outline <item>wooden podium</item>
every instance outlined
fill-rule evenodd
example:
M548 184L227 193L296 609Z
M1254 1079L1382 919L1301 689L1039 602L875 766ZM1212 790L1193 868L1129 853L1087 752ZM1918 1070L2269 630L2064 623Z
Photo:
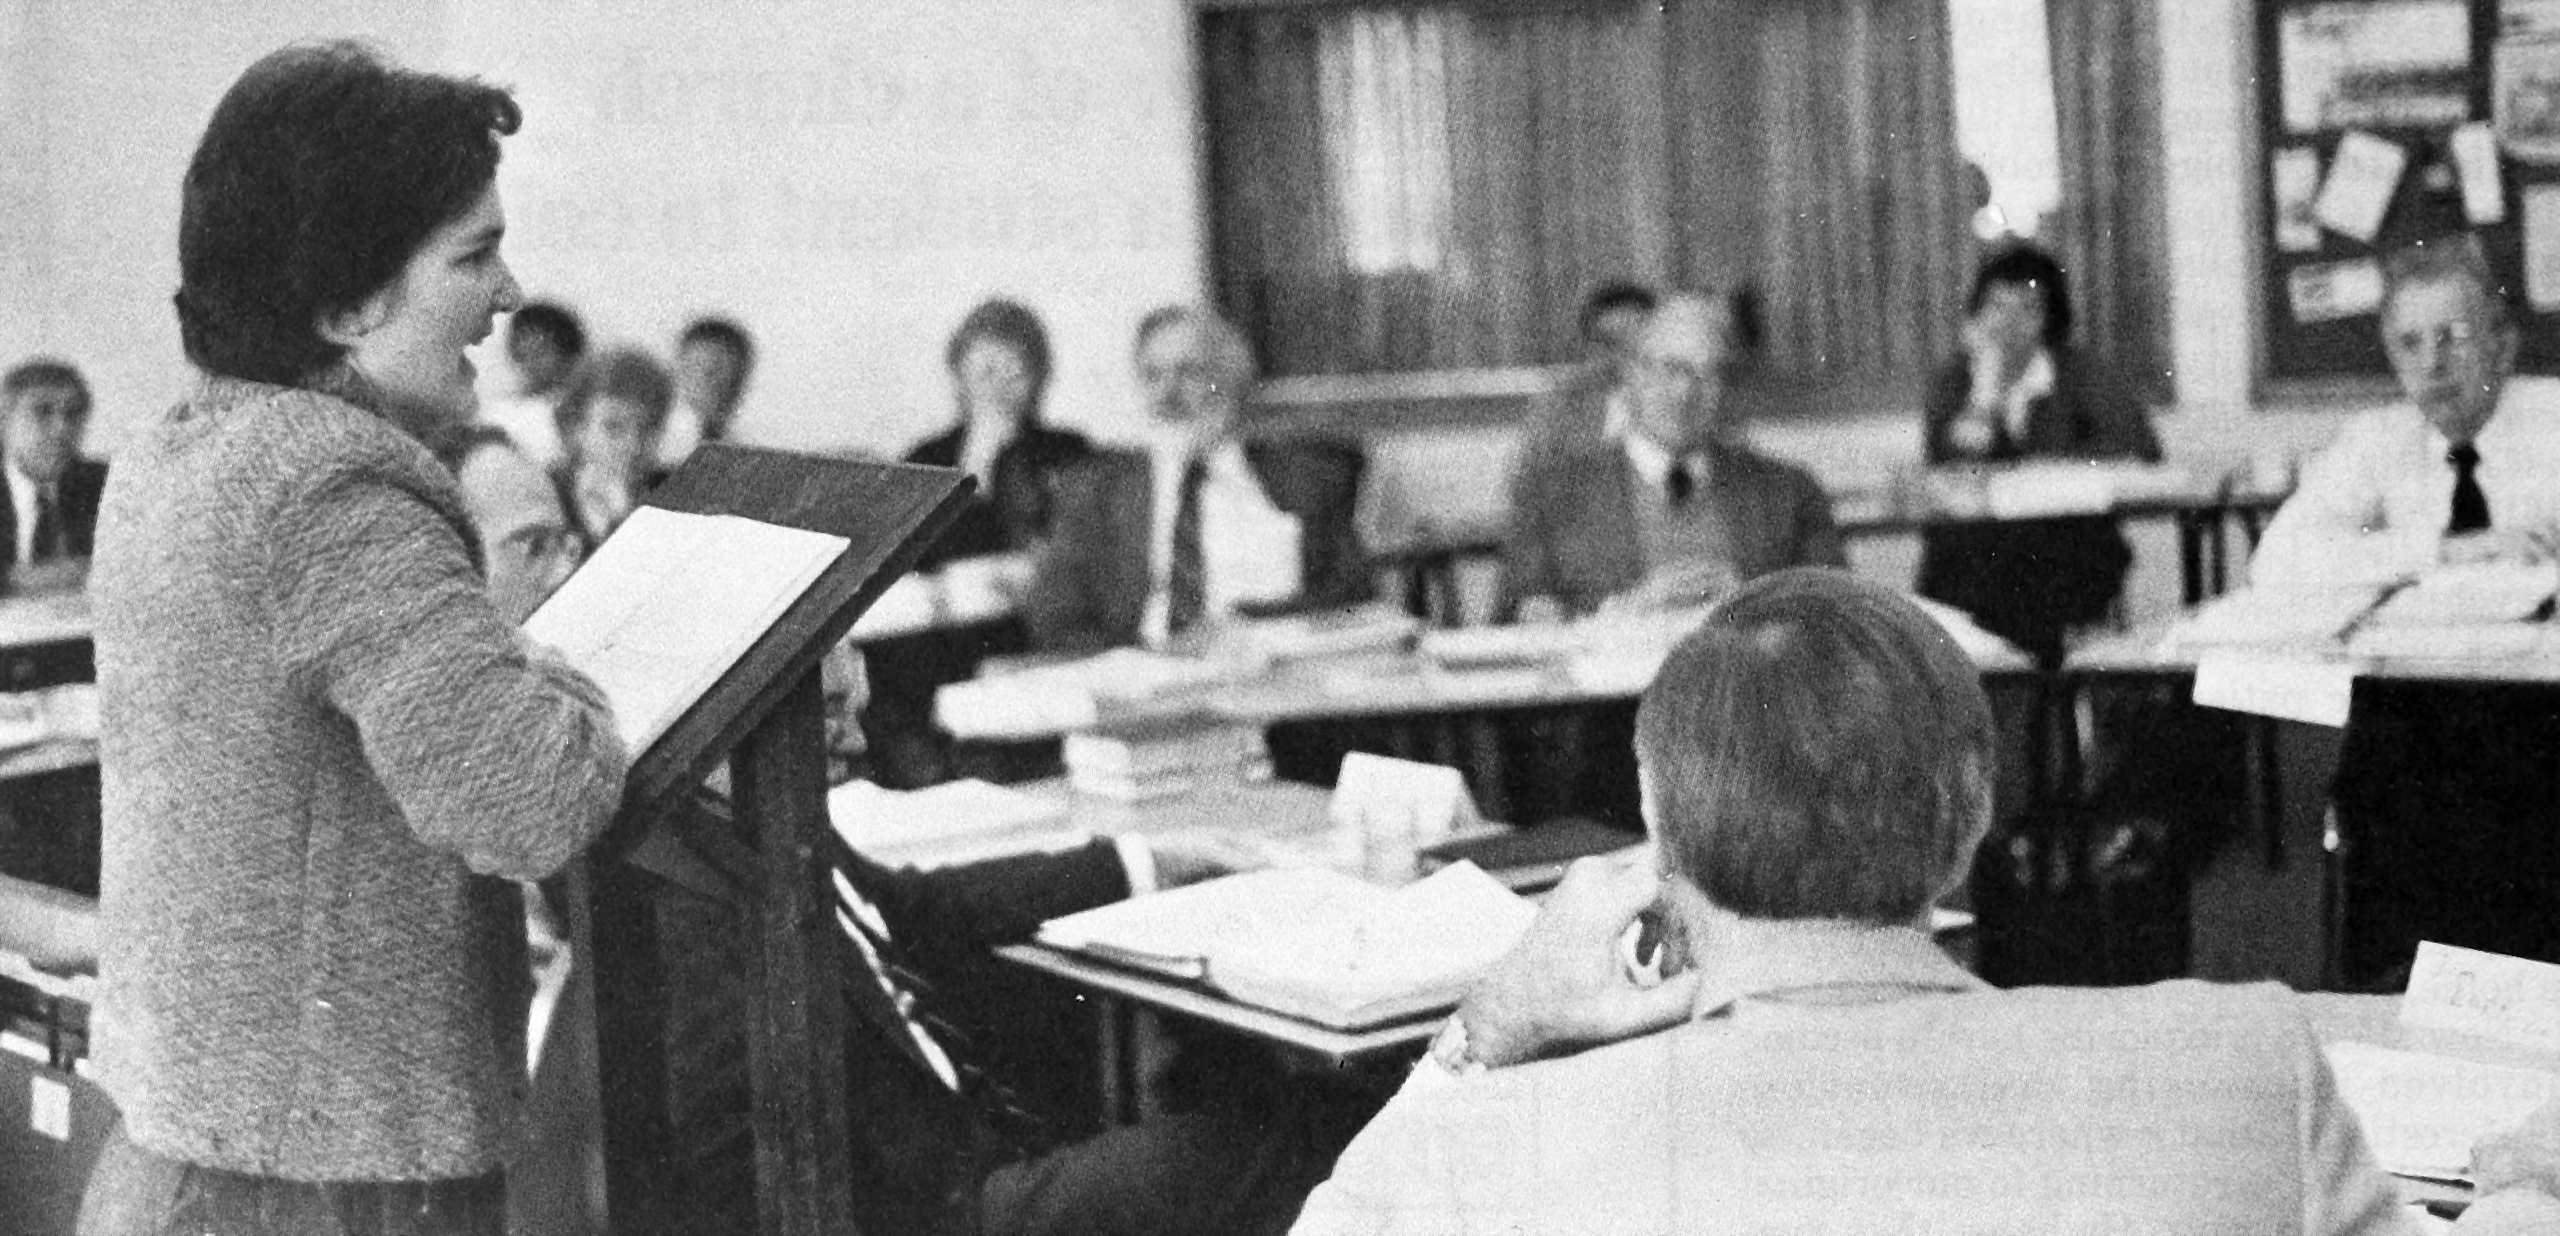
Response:
M976 482L954 470L825 459L718 444L704 446L646 501L671 511L738 516L846 537L851 543L722 678L632 765L622 817L588 864L573 946L592 961L606 1220L614 1233L660 1232L669 1208L666 1000L651 893L657 879L726 884L755 918L753 1007L747 1009L758 1228L765 1236L852 1236L849 1112L845 1111L843 949L816 843L827 830L825 730L819 664L860 615L952 521ZM685 826L686 813L666 811L726 761L738 828L724 835Z

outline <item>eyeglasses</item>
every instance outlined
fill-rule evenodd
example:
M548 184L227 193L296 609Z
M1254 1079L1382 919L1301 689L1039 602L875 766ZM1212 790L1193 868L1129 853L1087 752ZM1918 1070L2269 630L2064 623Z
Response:
M2430 350L2447 351L2470 348L2488 342L2495 335L2476 323L2464 319L2440 324L2430 329L2414 329L2395 332L2387 336L2389 347L2396 353L2412 355L2423 354Z
M1692 383L1705 384L1717 380L1721 375L1721 368L1669 357L1639 353L1632 360L1632 366L1639 370L1660 376L1680 378Z

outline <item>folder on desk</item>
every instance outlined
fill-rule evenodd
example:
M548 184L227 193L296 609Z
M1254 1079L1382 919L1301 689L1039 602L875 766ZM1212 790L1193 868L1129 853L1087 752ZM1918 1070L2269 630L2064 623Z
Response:
M1390 888L1322 868L1286 868L1243 874L1065 916L1042 925L1037 938L1048 946L1211 986L1235 1000L1337 1029L1361 1029L1451 1008L1474 978L1515 943L1535 913L1533 906L1473 865L1461 862L1404 888Z

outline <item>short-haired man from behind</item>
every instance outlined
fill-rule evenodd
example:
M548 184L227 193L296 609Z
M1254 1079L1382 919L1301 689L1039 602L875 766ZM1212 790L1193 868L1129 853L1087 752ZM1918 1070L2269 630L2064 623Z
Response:
M2397 1233L2409 1222L2394 1186L2375 1166L2302 1014L2283 989L2179 982L2132 990L1989 988L1939 951L1926 930L1931 904L1963 878L1990 818L1991 715L1974 666L1931 620L1896 592L1836 570L1788 570L1748 584L1673 653L1643 699L1638 742L1654 853L1577 863L1514 951L1480 979L1399 1095L1354 1142L1302 1212L1298 1233L1870 1232ZM2560 1219L2560 1204L2515 1163L2518 1182L2476 1204L2465 1229L2524 1233ZM1658 924L1660 980L1639 973L1621 950L1642 915ZM2504 1146L2536 1164L2555 1155L2518 1140ZM2560 1102L2534 1118L2560 1131Z
M726 440L738 415L756 360L756 348L746 328L733 319L715 315L696 318L679 332L674 357L676 399L656 446L656 467L669 470L681 465L701 443Z
M79 371L64 361L40 358L19 363L0 377L0 488L7 500L0 503L0 578L9 570L61 559L86 558L90 553L107 466L81 457L79 452L91 410L91 391Z

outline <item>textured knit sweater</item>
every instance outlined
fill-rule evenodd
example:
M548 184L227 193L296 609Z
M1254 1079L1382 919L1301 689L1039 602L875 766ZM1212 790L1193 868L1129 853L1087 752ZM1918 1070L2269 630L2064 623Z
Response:
M600 694L575 671L534 656L485 599L475 544L453 479L414 441L377 416L327 395L212 377L119 456L103 505L92 577L105 801L96 1062L133 1140L150 1151L211 1167L303 1180L433 1180L494 1170L525 1091L523 922L514 880L551 874L601 832L618 804L626 759Z

